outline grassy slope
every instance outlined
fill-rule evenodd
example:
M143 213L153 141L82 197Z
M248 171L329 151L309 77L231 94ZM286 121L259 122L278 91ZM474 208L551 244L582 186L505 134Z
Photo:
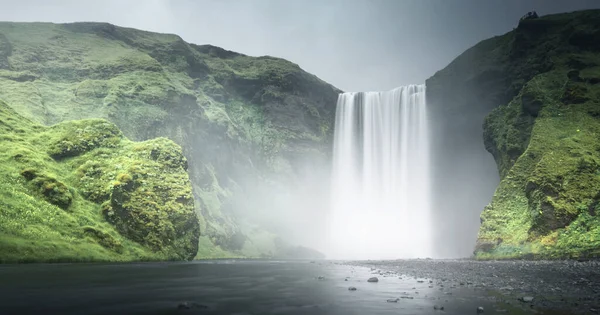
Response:
M115 123L127 137L138 141L164 136L181 145L190 163L189 168L202 235L200 257L245 256L274 250L273 237L265 243L262 231L257 234L255 240L241 246L231 246L233 240L242 230L252 233L255 229L246 228L224 208L238 187L239 173L255 176L250 181L259 184L265 176L293 181L295 167L293 158L308 154L324 155L330 135L337 90L285 60L269 57L250 57L209 46L199 46L186 43L176 35L160 34L96 23L53 24L49 23L0 23L0 97L20 114L36 122L48 125L64 121L87 118L103 118ZM256 249L267 246L269 250Z
M514 258L518 257L547 258L593 256L600 256L600 219L598 215L600 196L600 102L600 22L600 11L584 11L570 14L555 15L522 22L516 30L506 35L510 40L504 49L508 66L518 70L537 64L536 70L518 79L512 76L513 83L522 81L519 91L510 102L495 109L486 119L484 126L486 147L495 157L501 177L501 182L491 202L483 211L476 253L477 258Z
M116 261L186 259L193 257L197 251L198 227L191 197L191 187L188 176L179 161L185 161L177 145L165 139L159 139L138 143L127 140L115 126L103 120L86 120L63 123L50 127L45 127L22 117L0 100L0 144L3 149L0 156L0 262L79 261ZM119 220L112 220L106 210L119 212ZM153 204L141 204L138 196L142 192L144 200ZM174 202L182 197L184 202Z

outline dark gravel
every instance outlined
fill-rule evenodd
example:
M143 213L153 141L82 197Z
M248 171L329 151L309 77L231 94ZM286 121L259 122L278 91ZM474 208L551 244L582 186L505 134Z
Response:
M436 260L425 259L415 260L355 261L346 264L374 268L376 272L385 275L392 272L399 276L405 276L417 278L428 278L433 280L431 284L444 290L471 288L475 290L486 291L491 295L497 296L506 307L533 310L541 314L600 314L600 261L493 261L453 260Z

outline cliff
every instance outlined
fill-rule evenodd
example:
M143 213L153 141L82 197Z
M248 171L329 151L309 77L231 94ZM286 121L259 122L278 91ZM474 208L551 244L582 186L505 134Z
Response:
M314 161L308 167L326 167L338 90L299 68L296 64L273 57L251 57L208 45L200 46L187 43L175 35L153 33L101 23L78 23L66 24L1 22L0 27L0 97L21 115L37 123L51 125L66 121L93 118L105 119L115 124L127 137L138 142L164 136L180 145L187 160L200 230L199 258L276 255L278 243L274 234L248 222L255 213L267 208L268 200L256 194L275 188L289 192L297 189L300 169L307 167L306 161ZM263 216L286 211L270 209Z
M454 139L462 135L467 142L474 140L473 131L479 131L483 122L483 144L495 159L501 180L492 198L481 214L481 222L475 252L477 258L546 258L596 256L600 253L600 222L597 215L600 198L600 43L600 10L590 10L522 20L514 30L506 34L481 42L461 55L447 67L428 80L428 91L436 118L459 118L454 121L448 119L439 128L438 133L443 140ZM445 149L451 159L476 160L474 148L461 151L461 146L446 145ZM495 179L476 175L469 175L471 180L488 185ZM468 198L480 200L486 197L474 194ZM462 176L463 169L454 170L456 177Z

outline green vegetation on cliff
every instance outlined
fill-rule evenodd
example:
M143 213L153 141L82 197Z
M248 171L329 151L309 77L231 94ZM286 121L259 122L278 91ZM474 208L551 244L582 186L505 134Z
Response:
M177 260L194 258L197 251L199 230L192 197L191 186L186 170L187 164L179 146L165 138L133 143L126 139L115 125L100 119L73 121L45 127L22 117L0 100L0 195L0 262L117 261L148 260Z
M114 123L126 137L136 141L165 137L180 145L189 163L188 168L201 233L199 258L251 256L260 256L274 251L274 236L265 242L267 232L245 227L239 217L254 207L250 203L244 208L229 209L237 191L245 191L245 185L257 186L277 181L280 187L292 186L300 163L305 157L325 158L328 153L336 99L339 91L288 61L271 57L251 57L208 45L200 46L187 43L175 35L153 33L101 23L75 23L69 24L0 22L0 98L24 117L45 125L80 119L101 118ZM146 179L135 169L124 169L133 180L120 180L117 188L128 201L140 197L128 190ZM106 213L112 214L117 227L124 229L119 212L106 206ZM168 226L152 226L162 233L170 233ZM97 166L89 165L84 167L93 170Z
M477 258L486 259L527 257L534 258L585 257L600 256L600 10L590 10L521 21L516 29L508 34L485 41L472 48L454 62L432 82L441 84L453 73L471 73L470 78L478 80L467 84L485 97L480 98L482 108L497 107L486 117L484 125L484 138L486 147L493 155L497 163L501 181L490 203L481 214L481 224L475 253ZM473 99L466 102L457 101L465 106L477 101ZM473 67L479 61L479 67Z

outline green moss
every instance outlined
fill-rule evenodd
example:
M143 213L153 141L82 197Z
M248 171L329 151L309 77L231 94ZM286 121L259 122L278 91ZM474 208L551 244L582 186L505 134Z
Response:
M177 145L163 138L139 143L128 141L114 125L102 120L88 120L67 122L51 127L42 127L18 115L0 100L0 125L5 136L0 141L4 149L0 154L0 255L2 262L65 261L112 261L188 259L196 256L199 232L188 175L185 171L186 161ZM116 219L106 218L101 209L114 211Z
M600 88L594 85L578 82L568 78L566 70L556 70L535 77L525 85L522 92L509 104L495 110L486 120L486 133L494 147L491 152L500 152L500 158L496 157L503 178L490 204L481 215L482 222L476 252L478 258L502 258L535 257L546 258L575 257L599 254L600 243L596 240L600 237L599 223L596 210L600 195L600 144L597 139L600 134L600 120L589 113L591 108L599 107L598 98L592 97ZM541 102L539 114L531 117L528 124L519 125L522 120L513 118L531 116L525 106L518 106L526 92ZM564 97L573 84L585 84L585 89L581 89L585 102ZM506 130L523 128L529 129L529 136L508 138ZM508 143L518 147L516 158L504 163L502 155L511 157ZM505 114L512 111L513 115Z
M119 129L115 125L103 120L90 120L86 121L82 121L65 123L54 126L55 131L47 134L51 136L59 135L57 138L48 137L49 144L48 154L55 159L76 156L100 147L115 148L120 142L123 136Z
M73 197L67 186L63 183L49 176L40 174L35 169L25 169L20 173L26 180L30 182L35 189L49 202L61 208L66 209L72 204Z
M58 162L72 164L75 170L68 180L82 182L77 191L86 199L103 205L104 212L116 219L118 210L112 204L114 199L127 207L133 205L141 184L160 179L142 173L159 174L154 170L132 171L128 159L115 157L114 152L124 149L123 136L139 141L161 137L169 138L182 146L190 166L176 154L166 151L150 152L150 157L157 162L187 167L194 185L194 194L199 222L208 238L220 244L228 244L239 230L234 218L220 208L232 195L232 187L241 175L235 173L235 169L244 167L244 178L251 173L257 186L269 177L294 178L294 168L290 156L300 156L310 147L327 152L331 136L335 102L339 91L288 61L271 57L251 57L227 51L217 47L188 44L176 35L151 33L102 23L53 24L49 23L2 23L0 30L0 97L21 115L38 123L55 126L57 133L47 134L38 140ZM160 241L153 236L136 234L134 238L150 246L160 246ZM173 235L172 227L153 224L152 229L161 237ZM137 227L158 220L157 215L148 215L148 219L128 217ZM101 120L81 125L59 123L89 118L110 120L116 127ZM114 223L124 232L126 225L115 219ZM110 159L114 164L103 163L101 159ZM60 169L47 174L60 174ZM146 206L155 207L150 200Z

